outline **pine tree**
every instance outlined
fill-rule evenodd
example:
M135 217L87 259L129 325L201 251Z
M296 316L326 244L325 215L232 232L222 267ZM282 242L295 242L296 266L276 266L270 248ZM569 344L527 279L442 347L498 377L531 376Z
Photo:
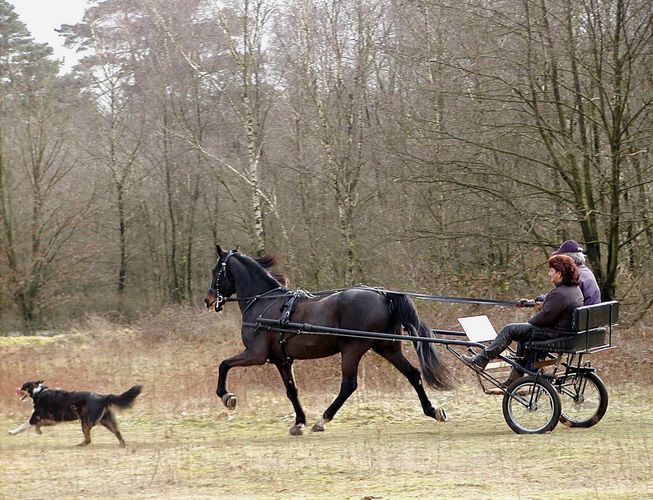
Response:
M48 58L52 55L52 49L46 44L35 42L26 26L19 18L11 4L4 0L0 0L0 43L0 83L4 90L9 86L14 85L19 82L35 84L35 80L45 75L51 77L57 73L58 63Z
M6 315L9 309L18 310L24 329L31 330L38 325L48 283L54 275L54 261L73 220L64 207L71 200L56 200L56 193L62 192L61 185L70 171L66 132L70 113L66 111L66 95L71 92L58 76L58 62L50 59L53 50L46 44L37 43L15 13L13 6L4 0L0 0L0 114L0 231L0 314Z

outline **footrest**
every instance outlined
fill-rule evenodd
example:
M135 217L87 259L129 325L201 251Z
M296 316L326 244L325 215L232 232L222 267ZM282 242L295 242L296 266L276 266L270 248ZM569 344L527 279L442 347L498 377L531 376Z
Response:
M556 358L546 359L538 361L535 361L532 366L534 370L539 369L548 366L555 365L558 361L557 356Z

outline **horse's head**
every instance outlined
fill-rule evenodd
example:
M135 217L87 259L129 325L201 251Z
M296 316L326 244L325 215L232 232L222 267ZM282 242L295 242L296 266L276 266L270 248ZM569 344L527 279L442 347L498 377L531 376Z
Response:
M227 298L234 294L236 290L232 281L228 275L227 265L229 260L234 254L238 252L238 248L225 253L221 248L220 245L216 245L217 261L215 266L212 271L212 280L206 297L203 302L207 309L213 307L217 313L222 309L227 300Z

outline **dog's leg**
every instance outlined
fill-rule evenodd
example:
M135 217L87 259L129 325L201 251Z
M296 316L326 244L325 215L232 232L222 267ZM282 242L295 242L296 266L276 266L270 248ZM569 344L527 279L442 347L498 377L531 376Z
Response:
M92 426L93 425L83 421L82 419L82 429L84 436L84 441L78 445L81 446L85 446L91 443L91 438L90 434Z
M10 435L15 435L29 429L29 428L33 427L29 420L27 420L27 421L20 425L20 426L13 430L8 431L9 436ZM36 429L39 434L41 433L37 425Z
M100 421L100 423L115 435L119 441L121 447L125 447L125 442L119 430L118 431L118 426L114 416L111 411L107 409L105 414Z

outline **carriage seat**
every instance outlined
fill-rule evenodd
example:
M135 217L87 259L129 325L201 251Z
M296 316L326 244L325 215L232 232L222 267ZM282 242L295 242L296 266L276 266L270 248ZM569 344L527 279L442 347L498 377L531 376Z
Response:
M583 306L576 309L573 314L571 331L561 332L560 336L553 339L538 341L532 341L526 344L526 348L535 351L566 353L577 353L594 352L611 347L612 326L617 324L619 313L619 301L608 301L593 305Z

